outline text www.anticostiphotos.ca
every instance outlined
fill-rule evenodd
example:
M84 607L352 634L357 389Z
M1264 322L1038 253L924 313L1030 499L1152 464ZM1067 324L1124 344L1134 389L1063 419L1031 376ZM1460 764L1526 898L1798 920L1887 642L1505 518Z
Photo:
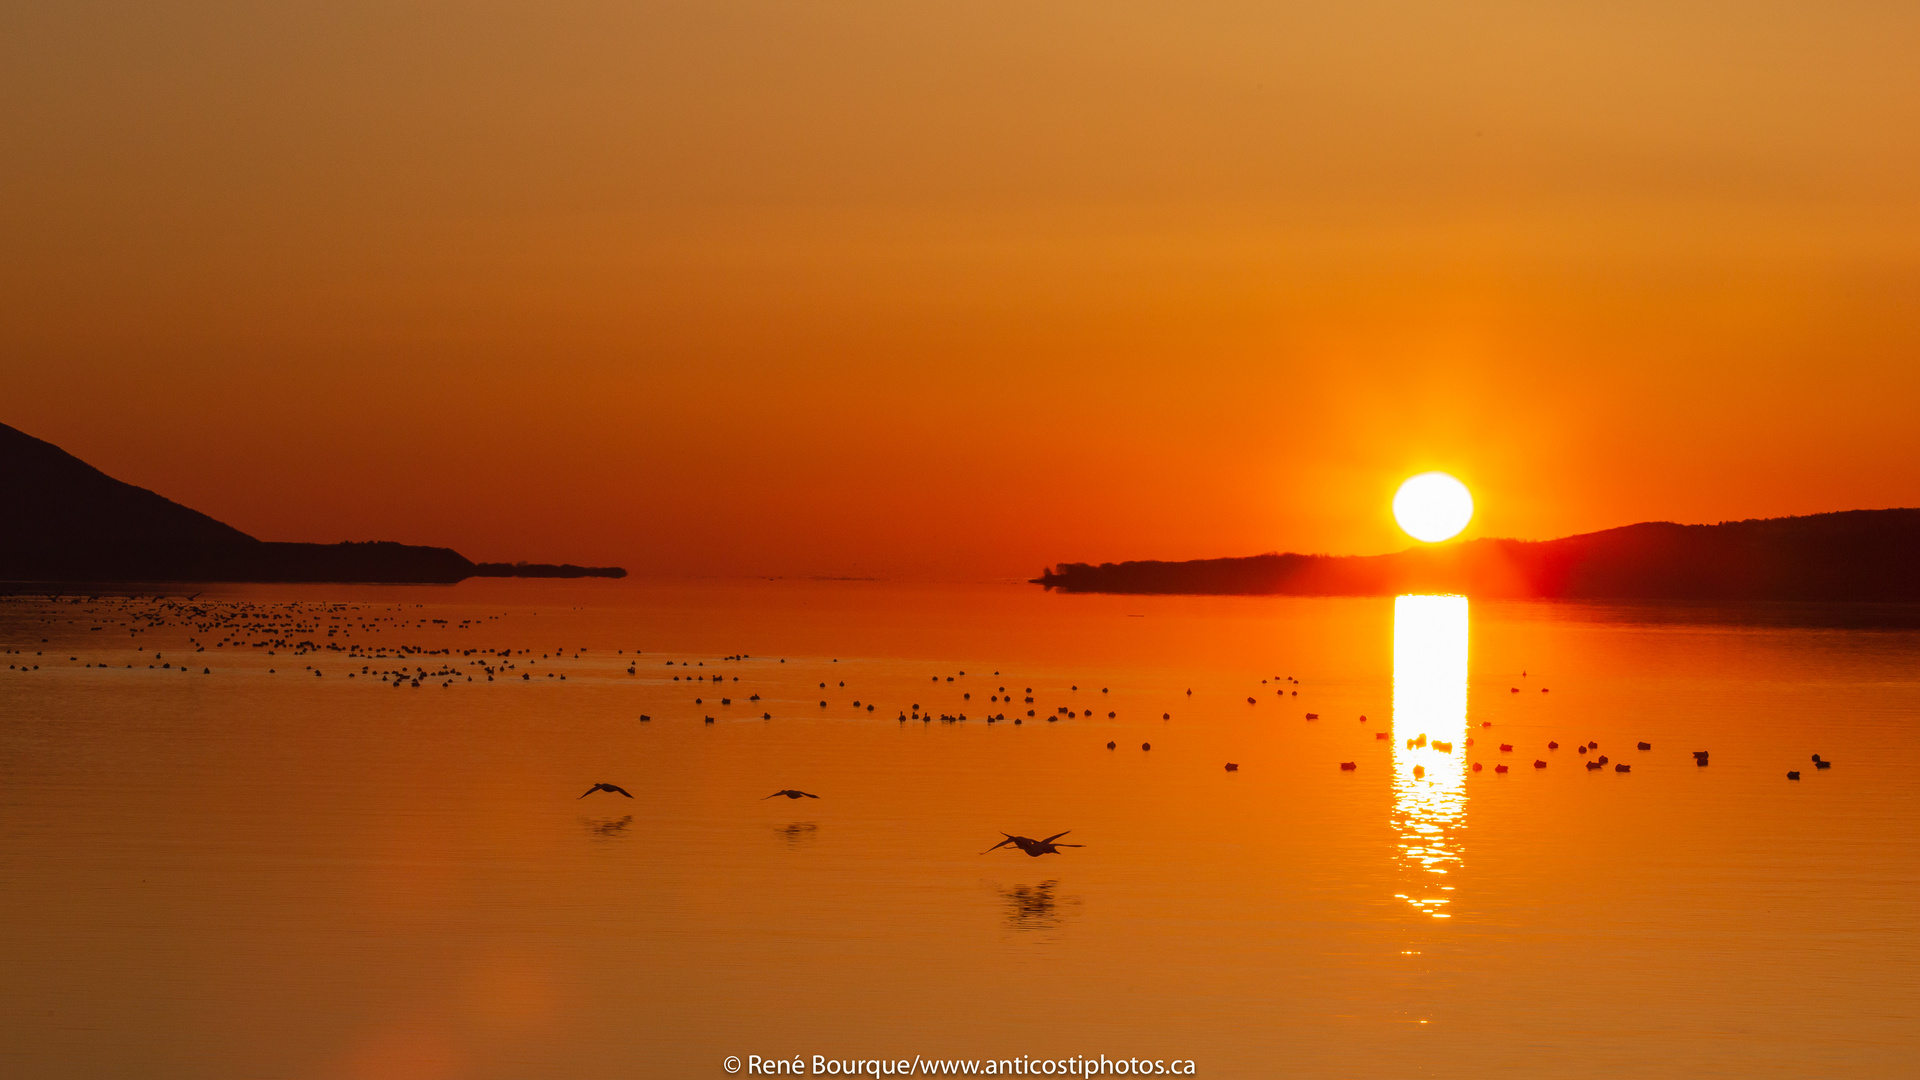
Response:
M1196 1076L1195 1062L1190 1059L1156 1059L1092 1057L1040 1058L1022 1057L978 1059L947 1059L914 1057L910 1059L844 1059L815 1055L810 1060L798 1055L791 1058L766 1058L748 1056L745 1070L749 1075L932 1076Z

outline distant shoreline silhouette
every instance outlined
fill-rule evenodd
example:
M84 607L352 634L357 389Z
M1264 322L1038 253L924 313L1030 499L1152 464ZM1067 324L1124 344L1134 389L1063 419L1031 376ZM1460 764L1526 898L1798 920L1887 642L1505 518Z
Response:
M524 563L473 563L451 549L382 541L329 544L262 541L153 492L116 480L54 445L0 423L0 559L0 582L98 582L102 581L314 583L341 582L450 584L471 577L625 577L624 568Z
M1886 509L1692 525L1652 522L1540 542L1490 538L1375 556L1278 554L1172 562L1061 563L1032 581L1047 588L1076 593L1260 595L1394 595L1411 592L1458 593L1476 597L1614 600L1920 602L1920 509Z

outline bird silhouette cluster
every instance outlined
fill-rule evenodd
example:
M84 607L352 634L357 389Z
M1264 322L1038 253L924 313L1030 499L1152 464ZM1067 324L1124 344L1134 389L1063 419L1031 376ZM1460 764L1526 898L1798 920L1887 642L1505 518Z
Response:
M630 650L506 641L508 611L441 615L419 603L331 602L208 598L199 589L190 593L18 594L1 598L0 648L14 677L69 678L76 670L95 678L209 676L288 677L398 690L548 686L617 682L661 692L684 686L684 714L701 722L773 722L779 717L873 718L887 693L848 688L848 678L813 679L804 692L791 685L799 671L778 659L738 652L710 658L667 657ZM1107 687L1082 689L1077 683L1051 689L958 670L929 676L931 698L884 706L898 725L1024 724L1028 722L1120 721L1123 702ZM1440 754L1459 761L1468 777L1484 771L1472 736L1456 743L1418 732L1404 739L1404 760L1383 762L1406 782L1425 783ZM1306 684L1290 674L1246 681L1248 709L1298 698ZM1067 830L1040 839L1003 831L989 852L1010 846L1034 858L1083 845L1058 842ZM1570 742L1585 771L1630 775L1632 763L1612 761L1594 738ZM633 794L618 783L596 780L577 800L597 794L632 800ZM1520 752L1518 742L1499 741L1493 775L1511 775L1503 758ZM1363 755L1328 762L1343 773L1364 774L1371 765ZM764 799L819 800L821 794L785 786ZM1552 737L1530 768L1544 771L1563 743ZM1361 728L1359 745L1379 747L1389 733ZM1232 777L1259 765L1243 756L1223 766ZM1140 713L1170 725L1175 710L1162 706ZM1708 750L1691 750L1696 768L1711 764ZM1638 739L1633 754L1654 755L1654 743ZM1834 763L1815 753L1812 771L1829 771ZM1322 718L1318 710L1290 714L1309 724ZM1119 741L1107 738L1104 747L1117 752ZM653 713L638 713L638 721L652 723ZM47 655L56 634L62 645Z

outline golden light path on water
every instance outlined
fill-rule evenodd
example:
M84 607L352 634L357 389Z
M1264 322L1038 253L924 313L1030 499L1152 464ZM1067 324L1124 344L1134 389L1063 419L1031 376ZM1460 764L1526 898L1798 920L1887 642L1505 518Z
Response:
M1444 911L1454 887L1445 876L1462 863L1460 832L1464 829L1468 680L1468 600L1465 596L1402 595L1395 601L1393 718L1394 802L1392 819L1406 867L1417 874L1401 899L1438 919L1451 917Z

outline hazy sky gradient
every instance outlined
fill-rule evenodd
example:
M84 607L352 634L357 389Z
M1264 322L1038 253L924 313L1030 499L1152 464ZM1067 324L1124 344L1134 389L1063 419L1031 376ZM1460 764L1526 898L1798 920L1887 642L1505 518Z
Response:
M738 3L152 4L18 1L0 16L0 419L264 538L449 543L471 557L620 562L646 573L1009 577L1057 560L1397 549L1387 501L1403 475L1442 467L1474 487L1482 512L1467 534L1547 537L1655 518L1695 521L1920 503L1920 63L1920 6L1890 3Z

